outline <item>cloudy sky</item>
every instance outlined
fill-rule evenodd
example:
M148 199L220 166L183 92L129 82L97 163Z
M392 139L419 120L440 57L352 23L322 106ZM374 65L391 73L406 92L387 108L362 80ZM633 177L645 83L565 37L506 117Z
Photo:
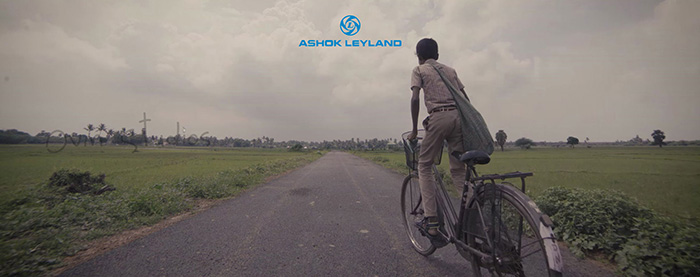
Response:
M149 134L175 135L178 120L188 133L251 138L266 136L279 140L323 140L361 138L396 138L410 128L409 89L411 69L417 65L414 47L419 38L432 37L440 44L440 61L456 69L474 105L480 110L493 133L503 128L512 140L523 136L539 141L564 141L569 135L599 141L627 140L637 135L647 139L655 128L665 131L669 140L700 139L700 1L650 0L416 1L256 1L234 0L191 1L0 1L0 129L16 128L36 135L40 130L78 132L89 123L140 130L144 111L152 121L148 125ZM396 48L299 48L301 39L400 39L404 46ZM361 32L350 38L339 31L340 20L350 13L361 20Z

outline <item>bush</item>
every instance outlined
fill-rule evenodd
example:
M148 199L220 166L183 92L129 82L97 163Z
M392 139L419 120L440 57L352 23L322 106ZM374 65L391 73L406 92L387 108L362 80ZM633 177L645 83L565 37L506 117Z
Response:
M80 193L84 194L88 193L95 194L100 194L106 191L110 191L115 189L105 184L105 174L101 174L93 177L89 171L82 172L75 169L67 170L69 169L60 169L52 174L52 175L49 179L48 186L59 188L60 191L67 193Z
M551 217L555 225L555 233L563 240L569 243L571 252L582 258L585 254L602 253L612 260L617 261L619 270L624 274L633 276L646 275L687 275L700 275L697 265L700 264L700 233L695 224L666 218L657 215L631 198L617 191L603 190L586 190L555 187L548 189L536 199L539 208Z
M651 219L638 219L635 228L635 233L620 250L616 252L616 261L620 270L625 274L631 276L700 276L700 233L697 223L677 221L664 217L657 216Z
M529 149L532 147L530 146L535 146L535 143L530 139L524 137L515 141L515 145L522 148L523 149Z
M631 234L635 224L635 218L648 218L652 215L650 210L642 207L625 195L616 191L594 190L587 191L576 189L555 188L547 190L539 199L540 208L556 222L556 233L564 240L572 244L572 251L579 256L583 256L583 251L593 251L611 255L618 250Z
M302 145L297 143L298 144L296 144L290 148L289 147L289 151L296 152L300 152L303 148L303 146Z

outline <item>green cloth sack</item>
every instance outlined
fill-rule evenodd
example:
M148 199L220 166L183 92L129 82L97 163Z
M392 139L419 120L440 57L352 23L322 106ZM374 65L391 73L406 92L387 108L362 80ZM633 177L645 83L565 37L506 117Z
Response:
M451 83L441 71L433 65L433 67L438 73L452 94L458 110L460 114L460 118L462 127L463 144L465 151L476 150L480 150L489 154L489 155L493 153L495 148L493 139L483 118L466 97L455 87Z

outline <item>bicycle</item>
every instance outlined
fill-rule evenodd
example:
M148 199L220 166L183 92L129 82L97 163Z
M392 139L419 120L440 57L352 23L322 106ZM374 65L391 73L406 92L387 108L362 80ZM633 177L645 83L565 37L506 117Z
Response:
M478 176L475 166L490 163L489 154L476 150L463 153L455 152L451 154L467 165L467 174L464 182L458 215L437 169L442 157L437 157L432 169L436 176L438 217L441 223L439 234L450 243L454 243L460 255L470 262L475 276L481 276L481 268L488 270L491 275L540 276L562 276L563 263L552 227L552 220L539 210L536 205L525 193L525 178L534 174L518 172ZM417 226L424 219L417 171L417 159L423 132L422 129L415 141L407 141L408 131L402 135L409 173L403 181L401 202L404 226L415 250L422 255L429 256L436 250L425 230ZM503 180L520 177L521 185L519 189L512 183ZM468 198L469 184L473 184L474 194Z

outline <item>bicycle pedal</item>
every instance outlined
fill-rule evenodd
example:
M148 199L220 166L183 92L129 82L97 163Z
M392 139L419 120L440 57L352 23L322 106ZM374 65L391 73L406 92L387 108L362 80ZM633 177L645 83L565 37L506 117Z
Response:
M435 248L440 248L445 246L450 243L449 242L447 238L441 234L440 234L433 236L429 235L428 237L430 240L433 246L437 247Z

